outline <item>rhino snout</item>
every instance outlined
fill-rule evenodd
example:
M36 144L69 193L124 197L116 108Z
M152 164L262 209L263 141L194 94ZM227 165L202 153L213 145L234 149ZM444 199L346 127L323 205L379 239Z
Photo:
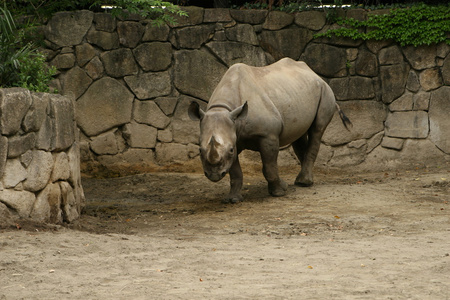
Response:
M224 172L226 171L220 173L218 172L209 172L205 171L205 176L210 180L214 182L217 182L221 180L227 173L228 172Z

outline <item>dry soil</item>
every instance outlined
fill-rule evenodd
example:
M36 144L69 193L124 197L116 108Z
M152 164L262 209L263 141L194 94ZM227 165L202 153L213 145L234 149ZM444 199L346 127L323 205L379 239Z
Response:
M252 172L244 174L244 202L234 205L220 203L228 189L228 182L224 180L215 184L199 174L157 173L109 179L84 178L83 182L87 203L84 214L73 224L63 226L39 225L23 221L0 229L0 299L286 299L450 299L450 167L356 174L347 171L316 171L316 184L308 189L290 185L288 196L271 198L262 175ZM282 177L292 185L296 174L284 171Z

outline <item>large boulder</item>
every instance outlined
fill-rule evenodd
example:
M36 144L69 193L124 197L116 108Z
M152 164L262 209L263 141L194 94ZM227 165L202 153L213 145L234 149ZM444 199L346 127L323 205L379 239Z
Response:
M250 44L227 41L215 41L207 44L206 46L223 61L226 63L228 67L229 67L236 63L244 63L249 65L258 67L267 65L266 56L264 52L260 47L256 47Z
M339 104L341 108L351 121L353 123L353 127L350 131L345 129L337 112L335 114L327 128L322 139L325 144L335 146L344 144L355 140L364 139L369 139L379 132L384 130L384 122L386 119L387 110L385 106L378 101L341 101Z
M224 65L220 63L208 52L200 50L187 51L186 49L175 53L175 63L173 68L174 84L177 89L181 92L207 101L227 69Z
M103 76L104 72L104 68L102 63L100 59L96 56L85 66L85 69L88 75L94 80L95 80Z
M91 26L94 17L94 13L86 10L70 12L57 12L49 21L45 29L45 38L60 47L76 45L80 44Z
M133 148L155 148L156 144L157 134L157 129L151 126L146 125L132 122L133 123L126 124L124 127L123 133L128 145Z
M93 83L83 96L78 99L76 103L77 118L77 122L79 126L87 136L94 136L113 128L128 123L131 119L133 99L133 94L125 87L121 83L114 79L109 77L105 77Z
M119 36L119 40L120 44L124 46L129 48L133 48L137 46L137 45L140 41L143 35L145 30L144 26L137 22L127 21L123 21L125 22L119 22L117 25L117 31Z
M33 149L35 145L36 138L36 134L34 132L22 135L17 135L9 138L8 141L8 158L12 158L17 157L21 155L27 151Z
M50 95L50 109L51 107L50 115L54 122L54 131L52 141L52 150L62 151L68 148L74 143L75 139L75 128L74 124L75 118L75 113L74 104L70 98L64 97L60 95Z
M21 123L32 103L32 99L29 91L25 89L19 88L9 88L7 89L0 89L0 127L2 135L12 135L17 133L21 128Z
M438 90L432 92L430 102L429 114L430 122L430 138L433 143L441 150L447 154L450 154L450 121L449 117L450 111L450 103L449 99L450 91L450 87L447 86L439 88Z
M365 50L361 50L358 54L355 65L355 68L356 74L363 76L374 77L378 75L378 63L376 55L373 54L369 51Z
M92 82L92 80L87 74L84 70L77 66L69 70L64 76L62 82L62 88L63 86L62 94L67 95L72 94L75 99L79 98L86 90Z
M295 22L298 26L307 28L313 30L319 30L323 28L325 26L326 22L326 18L325 13L318 11L302 11L304 12L300 12L295 15Z
M200 130L199 122L193 121L189 118L187 111L190 103L194 101L198 103L203 110L207 109L206 108L206 103L197 100L191 97L185 96L181 96L173 117L171 125L173 130L173 141L177 143L186 144L190 143L194 144L198 144L199 140L199 136Z
M305 48L307 44L311 41L313 37L311 32L307 29L303 28L288 28L284 29L275 31L265 30L260 34L260 44L263 49L267 52L271 54L276 60L278 60L284 57L289 57L297 61Z
M250 44L255 46L259 46L259 42L253 26L252 26L248 24L236 24L238 25L228 28L225 29L225 34L228 40L237 42Z
M53 158L51 153L44 151L36 150L32 152L32 160L30 164L26 170L27 172L26 180L23 183L25 190L35 192L39 191L46 187L50 179L54 164Z
M134 55L136 60L143 70L147 72L150 71L154 72L166 70L170 65L172 61L172 47L170 43L156 42L151 43L144 43L140 45L133 50Z
M64 221L69 223L79 218L80 212L79 206L74 190L70 184L64 181L59 182L61 197L61 201L62 217Z
M204 12L204 8L193 6L184 6L186 7L182 7L182 10L186 12L187 16L172 15L174 16L175 22L174 24L168 24L172 27L182 27L196 25L201 24L203 21Z
M222 22L231 22L232 20L230 13L230 10L226 8L211 8L209 9L205 9L204 14L204 22L206 23L213 22L211 23Z
M170 31L170 27L166 24L162 25L159 27L150 23L146 25L144 34L142 38L143 43L144 42L153 41L161 41L163 42L168 40L169 35Z
M442 81L439 68L433 68L431 69L426 69L421 72L419 76L419 81L422 88L426 91L430 91L435 89L441 86L442 85Z
M57 55L50 63L50 65L60 70L63 69L68 69L72 68L75 64L76 60L75 55L72 53L64 53Z
M236 10L232 9L234 10L230 10L231 17L235 20L240 23L246 23L254 25L263 23L265 20L268 13L268 11L266 10Z
M208 24L206 25L202 25L186 27L175 30L175 39L174 46L178 48L197 49L199 48L211 38L214 32L215 28L214 24Z
M34 220L40 222L61 223L63 219L62 220L61 203L61 191L59 183L53 183L48 185L38 194L32 210L29 216Z
M407 79L406 87L409 91L414 92L418 92L420 88L419 76L417 75L416 71L412 70L410 70Z
M378 58L381 65L389 65L398 64L403 62L403 56L399 48L399 47L394 45L386 48L381 49L378 54Z
M117 24L116 23L116 18L109 13L95 13L94 15L94 19L95 29L101 31L109 32L113 32L116 28Z
M12 210L20 217L26 218L29 217L33 207L36 198L34 193L27 191L21 190L23 191L19 191L12 189L2 189L0 192L0 203L4 203L8 208Z
M420 46L416 47L412 46L408 46L403 48L403 52L413 69L422 70L428 68L432 68L436 66L435 58L436 56L436 45L426 45L424 46Z
M163 164L186 162L191 158L194 156L191 152L196 151L198 154L198 147L196 148L193 144L186 145L174 143L158 143L155 150L156 158L157 162Z
M8 146L8 141L7 137L0 135L0 176L1 178L4 174L6 164L7 160Z
M345 49L325 44L319 44L313 43L308 45L306 48L302 58L311 68L313 70L320 75L328 77L344 77L347 73L347 57Z
M386 120L385 127L386 125L386 135L390 137L407 138L426 138L429 132L429 128L428 113L424 111L406 111L402 112L393 112L389 114Z
M106 132L99 135L95 137L91 138L90 147L93 152L99 155L115 155L119 153L119 145L116 130L113 130Z
M118 49L119 45L119 38L117 32L108 32L96 30L93 28L88 32L87 37L87 41L92 44L98 46L104 50Z
M33 101L31 106L29 110L23 120L22 125L22 129L26 132L37 132L41 127L44 121L47 116L47 110L49 105L50 99L48 93L32 93L31 96Z
M443 80L445 85L450 85L450 54L449 56L448 54L443 63L442 70L442 74Z
M294 20L294 15L279 11L270 11L266 18L264 23L263 26L264 29L273 30L279 30L292 24Z
M172 88L170 82L170 76L166 70L165 72L149 73L144 73L137 75L124 77L125 81L137 98L143 100L162 96L166 96L170 94Z
M67 152L69 163L70 169L70 173L69 182L73 189L74 195L77 202L77 209L80 214L81 210L85 203L85 198L83 188L81 184L80 160L80 147L79 142L75 142L72 146Z
M375 94L372 79L364 77L360 77L354 76L356 77L335 78L330 80L330 86L334 93L337 100L365 100L374 98Z
M406 87L406 83L409 73L409 67L406 63L398 64L380 67L381 91L382 101L385 103L390 103L397 98L401 96L404 92Z
M100 57L103 63L106 72L109 76L114 77L120 77L137 74L139 70L139 68L134 58L132 51L129 49L123 48L119 48L121 49L114 50L107 52L103 53Z
M84 66L87 63L95 56L96 52L95 48L91 45L88 43L84 43L75 47L75 53L77 62L80 67Z
M6 163L5 169L5 173L2 179L3 188L14 188L20 183L24 181L27 177L27 172L26 170L21 163L20 159L8 159Z
M150 125L157 128L162 129L166 128L170 122L170 118L165 115L154 101L135 101L133 112L133 115L136 122L145 124Z

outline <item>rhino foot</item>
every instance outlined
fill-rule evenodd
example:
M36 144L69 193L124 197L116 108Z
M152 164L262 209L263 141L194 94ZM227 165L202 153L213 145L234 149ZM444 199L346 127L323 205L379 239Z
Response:
M243 196L239 194L240 195L230 195L223 199L222 202L222 203L227 204L233 204L238 203L243 201Z
M280 182L276 184L270 183L269 183L268 187L270 195L276 197L280 197L286 195L288 184L282 180L280 180Z
M309 187L313 185L313 181L311 180L300 180L298 177L295 181L295 185L297 186L304 187Z

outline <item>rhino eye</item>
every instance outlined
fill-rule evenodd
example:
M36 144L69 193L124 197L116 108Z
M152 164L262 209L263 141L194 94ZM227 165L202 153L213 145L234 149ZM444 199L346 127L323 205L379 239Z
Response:
M234 147L230 148L229 153L231 155L235 154L234 153L234 148L232 148Z

